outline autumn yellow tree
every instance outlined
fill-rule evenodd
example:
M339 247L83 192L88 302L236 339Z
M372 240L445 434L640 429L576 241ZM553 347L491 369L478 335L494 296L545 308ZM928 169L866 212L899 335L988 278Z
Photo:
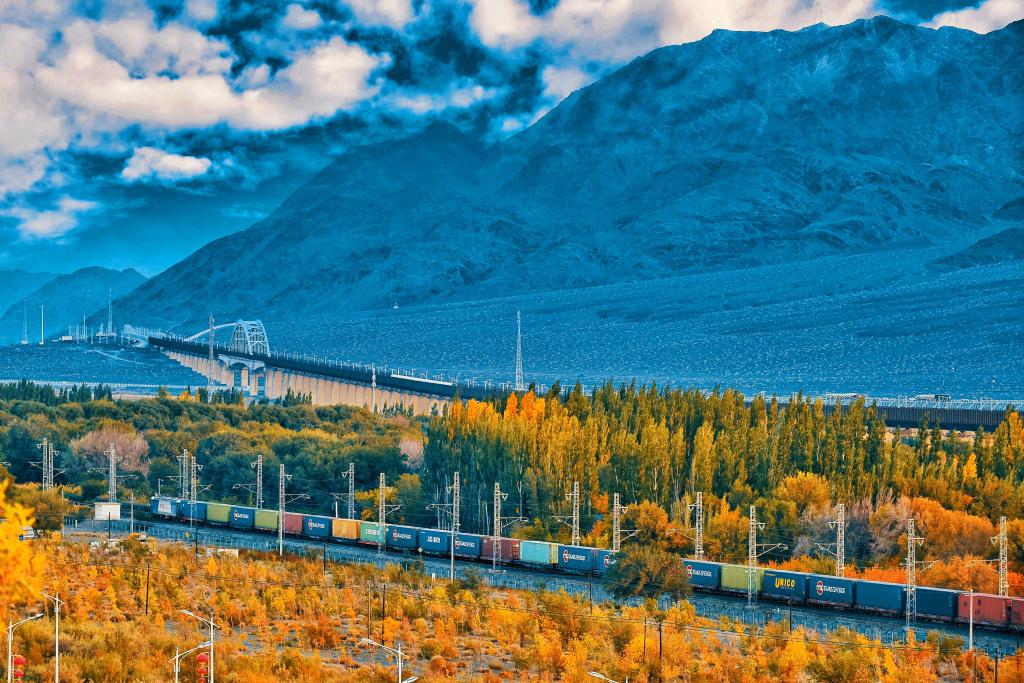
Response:
M9 482L0 480L0 614L6 614L11 606L26 602L36 597L40 589L44 568L44 558L33 552L32 544L18 539L24 528L31 526L33 522L32 513L28 508L8 500L7 493Z

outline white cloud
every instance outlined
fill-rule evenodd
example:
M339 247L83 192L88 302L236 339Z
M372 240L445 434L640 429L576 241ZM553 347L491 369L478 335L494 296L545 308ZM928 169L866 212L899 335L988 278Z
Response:
M977 33L986 33L1000 29L1012 22L1024 18L1024 6L1020 0L988 0L977 7L971 8L966 8L953 12L942 13L934 18L928 25L932 27L953 26L970 30Z
M815 23L817 19L813 4L804 0L718 0L712 3L695 0L563 0L541 17L534 16L523 0L474 0L469 22L486 45L511 51L539 40L570 54L578 61L594 60L606 63L619 63L662 45L692 41L702 38L717 28L744 30L796 29ZM827 23L843 24L871 13L862 0L839 0L830 5L824 18Z
M307 30L315 28L321 25L322 19L318 11L305 9L301 4L293 3L288 6L285 14L281 21L285 27L295 30Z
M212 161L208 158L174 154L152 147L138 147L135 151L122 170L121 177L130 182L150 179L175 181L193 178L206 174L212 168Z
M79 214L93 210L99 206L94 202L76 199L69 196L64 196L57 203L55 209L41 210L17 207L8 211L8 215L18 218L20 222L18 228L20 236L25 240L42 239L51 239L60 237L77 227Z
M472 82L466 81L451 85L447 92L437 93L421 93L396 92L387 98L388 104L392 107L406 110L418 115L440 112L450 108L463 109L492 98L499 94L500 90L495 88L488 88Z
M550 65L543 69L541 77L545 87L545 96L559 102L573 92L579 89L593 80L593 76L574 66L561 67Z
M343 0L340 4L353 12L357 20L362 24L387 26L401 31L413 18L413 10L410 0Z
M217 0L187 0L184 8L187 15L197 23L208 23L216 19L218 12L218 5Z

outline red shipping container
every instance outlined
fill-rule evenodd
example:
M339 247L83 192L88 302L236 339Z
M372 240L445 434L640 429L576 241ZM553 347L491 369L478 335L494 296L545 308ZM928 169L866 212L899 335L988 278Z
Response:
M520 541L517 539L510 539L500 538L499 559L500 562L518 561L520 557ZM481 561L487 562L492 560L493 555L494 541L493 537L488 536L483 538L481 557Z
M1018 626L1024 626L1024 599L1020 598L1011 598L1011 624Z
M286 512L285 517L284 532L290 534L301 535L303 530L303 515L295 513L290 513Z
M973 621L977 624L1006 625L1010 622L1011 599L1006 597L974 593L973 598ZM971 593L960 593L958 601L958 621L965 623L971 621Z

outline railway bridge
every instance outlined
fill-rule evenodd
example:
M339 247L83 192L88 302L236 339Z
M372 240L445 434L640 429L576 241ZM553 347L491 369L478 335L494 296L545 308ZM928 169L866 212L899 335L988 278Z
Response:
M219 388L237 388L251 398L279 399L290 392L310 396L313 405L348 405L367 408L376 412L393 409L421 414L440 413L454 396L483 399L507 388L500 385L456 382L420 376L392 369L343 363L322 357L273 352L263 323L258 320L239 321L212 326L193 335L181 337L157 330L126 327L124 335L137 344L158 349L168 357L207 378ZM216 330L230 329L230 341L226 346L215 341Z

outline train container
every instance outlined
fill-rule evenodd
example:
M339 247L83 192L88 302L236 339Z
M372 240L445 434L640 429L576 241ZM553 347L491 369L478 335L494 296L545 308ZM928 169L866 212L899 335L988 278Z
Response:
M271 531L277 531L278 527L278 512L270 510L264 510L260 509L255 511L254 520L254 528Z
M971 607L972 593L960 593L958 597L957 620L966 624L973 618L974 623L999 626L1007 626L1011 620L1012 599L1007 597L985 594L973 593L973 616Z
M483 537L478 535L459 533L455 537L455 555L461 557L479 559L482 553Z
M164 517L177 517L180 509L179 503L176 499L161 497L155 497L151 499L150 509L153 514Z
M358 541L360 536L360 523L358 520L333 518L332 525L331 536L336 539Z
M566 569L585 571L592 571L596 566L597 553L595 549L591 548L574 546L560 545L558 548L558 561L559 567Z
M375 545L379 545L383 539L383 532L381 526L378 522L361 522L359 526L359 542L364 544Z
M686 559L684 564L691 586L712 589L718 589L721 583L722 567L721 563Z
M303 516L303 536L310 538L321 539L325 539L330 537L332 528L332 519L328 517L308 515Z
M230 507L230 518L229 525L240 528L251 529L254 527L254 520L255 510L251 508L236 506Z
M557 564L557 546L551 543L536 541L527 541L525 540L520 542L520 561L525 563L549 566Z
M1024 598L1012 598L1010 611L1011 617L1011 624L1016 627L1020 628L1024 628Z
M450 546L451 532L434 530L420 529L418 535L419 547L421 551L428 554L443 555L450 555Z
M231 506L225 504L213 503L207 503L206 508L206 521L210 523L221 524L228 524L231 518Z
M180 516L187 520L202 521L206 521L207 515L207 503L196 501L181 501L179 508L179 512Z
M916 590L917 601L917 615L921 617L946 621L956 620L957 614L958 598L959 592L946 589L919 586Z
M854 580L824 575L810 575L808 579L807 594L807 601L824 604L849 607L853 605L854 597Z
M284 512L284 533L288 534L301 535L303 531L304 523L302 514Z
M723 564L721 568L721 588L726 591L746 593L748 589L748 567L744 565ZM759 592L762 590L765 570L759 568L755 568L754 579L754 584L755 592Z
M893 583L862 580L856 580L854 591L854 604L858 609L896 614L905 612L905 591L902 585Z
M387 547L405 550L415 550L418 545L418 529L412 527L387 525L387 532Z
M498 558L498 562L518 561L520 557L520 541L516 539L501 538L498 547ZM492 559L495 545L493 537L487 536L483 536L482 542L480 558L485 561L491 561Z
M777 570L766 570L763 579L763 595L772 597L803 602L807 597L807 574Z
M617 557L617 552L610 550L597 550L597 570L601 572L606 572L615 564Z

